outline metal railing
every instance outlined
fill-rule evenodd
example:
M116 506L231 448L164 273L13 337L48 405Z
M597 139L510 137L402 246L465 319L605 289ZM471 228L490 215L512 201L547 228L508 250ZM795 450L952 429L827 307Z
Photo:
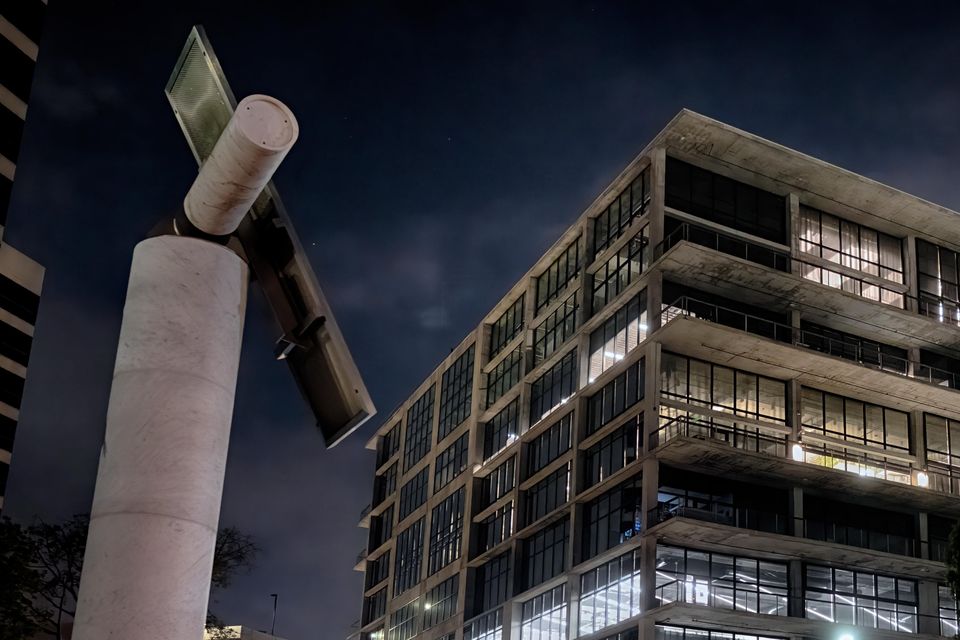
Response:
M654 261L682 241L686 241L774 269L785 272L790 272L790 257L788 253L776 250L707 228L683 222L676 229L665 235L663 241L656 246L653 253Z
M362 510L359 518L361 521L365 518L371 513L372 509L372 503L368 503Z
M914 557L918 557L918 543L914 538L896 534L845 525L831 522L805 518L803 522L803 537L813 540L835 543L899 555Z
M839 357L866 366L955 389L960 388L960 375L910 359L882 352L878 349L865 349L862 345L851 343L809 328L795 328L786 324L687 296L680 296L669 304L662 305L660 314L662 326L678 317L683 316L704 320L782 342Z
M912 485L915 468L908 463L892 461L883 456L883 452L879 451L871 455L837 446L816 443L804 442L804 462L822 467L850 472L865 477L879 478L904 484Z
M788 517L784 514L684 496L676 496L670 500L658 502L657 506L648 511L648 523L652 526L675 517L681 517L770 533L786 534L788 530Z
M758 427L736 424L736 416L731 415L730 420L731 424L725 424L714 419L707 419L684 415L660 417L668 420L649 436L649 449L654 449L661 444L678 437L691 437L706 440L718 441L738 449L769 454L779 457L787 457L787 436L763 433Z
M361 562L365 561L368 555L368 553L367 549L363 549L357 554L355 564L359 564Z

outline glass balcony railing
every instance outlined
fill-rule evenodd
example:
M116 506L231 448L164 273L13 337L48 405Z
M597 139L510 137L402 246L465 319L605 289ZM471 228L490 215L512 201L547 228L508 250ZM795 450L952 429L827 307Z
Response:
M779 457L787 457L787 435L763 433L759 428L735 423L736 419L732 415L729 421L702 417L693 415L661 416L662 425L648 437L650 450L676 437L690 437L700 439L718 441L738 449L755 452L760 452Z
M960 389L960 376L952 372L874 349L870 349L837 338L812 329L799 328L687 296L681 296L672 302L661 306L661 325L665 325L674 319L681 316L699 319L740 330L745 332L842 358L869 367L955 389Z

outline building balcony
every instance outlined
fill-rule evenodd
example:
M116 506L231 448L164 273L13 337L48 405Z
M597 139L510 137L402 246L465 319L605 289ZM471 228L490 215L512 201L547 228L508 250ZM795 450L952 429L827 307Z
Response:
M785 514L704 502L691 509L678 500L660 503L648 513L648 534L667 544L683 545L727 553L742 553L748 548L751 555L776 560L793 559L847 566L914 577L921 576L934 580L943 580L946 576L946 565L917 557L920 544L914 539L887 533L846 527L811 519L790 518ZM787 535L788 528L795 528L800 535Z
M848 454L841 458L839 452L831 456L788 446L787 436L738 425L733 426L682 415L670 419L649 435L648 448L659 460L678 467L714 473L729 478L816 488L820 492L855 495L869 495L875 503L896 508L908 504L919 510L935 512L945 516L960 517L960 497L925 487L888 480L879 476L876 459L871 458L871 472L849 466L858 463ZM892 478L903 471L896 463L887 462ZM732 422L737 418L729 415L726 420ZM791 459L799 452L801 460Z
M368 556L368 552L366 548L363 548L357 555L355 560L354 571L365 572L366 568L366 560Z
M935 315L918 313L892 304L886 304L802 277L799 272L805 261L749 241L712 230L691 231L699 227L684 223L655 248L656 264L668 277L718 295L726 295L735 290L739 299L746 303L783 312L802 306L804 319L871 339L905 347L925 347L930 344L951 348L960 347L960 332L955 324L940 321ZM860 282L865 286L874 285L872 281L849 278L851 282ZM823 268L821 264L808 263L811 268ZM904 293L900 296L906 300L908 296Z
M797 379L803 385L907 411L919 408L940 414L946 411L960 415L960 391L949 386L955 380L951 373L913 361L882 354L872 355L848 349L842 358L833 354L841 349L832 339L809 329L800 329L686 296L662 304L661 327L654 337L668 350L783 380Z
M362 510L359 518L358 527L363 528L369 529L372 509L372 503L368 503Z

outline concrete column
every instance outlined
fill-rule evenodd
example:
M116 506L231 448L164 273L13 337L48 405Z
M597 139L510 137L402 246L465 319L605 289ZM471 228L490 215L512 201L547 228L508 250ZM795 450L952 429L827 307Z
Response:
M651 151L650 156L651 161L650 170L650 184L651 194L649 232L650 247L655 248L663 241L664 233L665 172L666 156L665 148L657 147Z
M651 435L659 429L659 402L661 359L662 347L660 342L651 341L646 347L645 362L645 386L643 406L644 410L644 420L642 438L640 449L648 454L651 450L650 443Z
M799 560L791 560L788 564L788 615L795 617L804 617L803 570L803 563Z
M73 640L128 640L132 638L167 638L173 640L200 640L204 628L239 360L248 278L248 268L235 253L217 244L194 238L160 236L140 242L134 251L92 512Z
M641 587L642 611L647 612L658 607L656 596L656 559L657 541L655 536L651 535L645 535L640 548L641 552Z
M655 458L652 457L642 460L642 502L641 500L643 530L647 531L657 523L650 521L649 517L650 511L657 507L658 503L659 485L659 461Z
M919 543L919 557L923 559L930 559L929 540L929 525L927 512L918 512L916 515L916 524Z
M904 280L909 288L909 294L905 302L905 309L915 312L919 312L918 296L919 294L919 286L917 276L917 261L916 236L909 236L904 240L903 252Z
M790 514L789 527L790 525L789 534L799 537L803 537L804 533L804 493L802 488L798 487L791 487L789 497L789 508Z

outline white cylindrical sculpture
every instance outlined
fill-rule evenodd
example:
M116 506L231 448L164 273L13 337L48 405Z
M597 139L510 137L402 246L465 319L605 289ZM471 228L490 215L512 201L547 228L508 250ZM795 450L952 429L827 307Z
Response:
M205 233L218 236L229 235L236 230L242 219L298 137L299 131L297 122L291 111L280 101L265 95L252 95L243 99L238 105L234 115L222 133L210 155L201 167L200 172L184 200L184 209L189 222Z
M247 265L231 250L206 240L162 235L140 242L134 251L93 506L73 638L77 640L200 640L204 628L238 369L248 278Z

